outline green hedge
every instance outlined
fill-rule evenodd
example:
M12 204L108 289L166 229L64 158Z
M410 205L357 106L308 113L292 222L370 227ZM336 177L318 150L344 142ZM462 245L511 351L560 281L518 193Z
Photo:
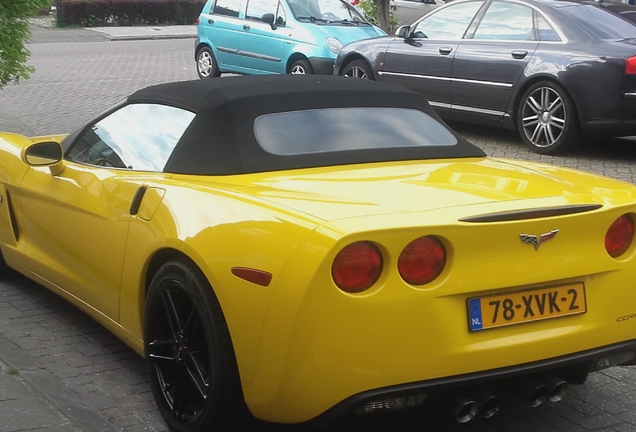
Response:
M206 0L61 0L58 4L58 25L75 25L83 27L112 26L159 25L190 25L195 23Z

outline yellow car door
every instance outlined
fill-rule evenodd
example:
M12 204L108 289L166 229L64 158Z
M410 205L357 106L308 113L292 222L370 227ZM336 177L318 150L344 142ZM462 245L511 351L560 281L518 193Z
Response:
M138 182L128 182L115 170L103 167L94 167L67 163L63 172L56 176L51 175L47 168L31 168L26 174L21 184L21 198L22 220L26 238L25 254L30 258L30 271L36 276L56 285L78 299L101 311L110 318L117 321L119 308L119 289L132 201L137 189L142 185Z
M68 137L63 143L64 157L60 169L53 170L45 166L31 166L22 179L20 186L20 215L26 241L22 243L29 265L28 271L44 283L55 287L119 323L120 286L129 225L139 206L140 190L145 181L165 177L163 169L174 148L195 115L190 111L159 104L124 104Z

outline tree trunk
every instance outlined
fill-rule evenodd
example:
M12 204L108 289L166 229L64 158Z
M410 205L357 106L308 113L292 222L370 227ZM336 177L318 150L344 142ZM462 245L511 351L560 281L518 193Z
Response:
M387 33L391 33L390 14L390 0L372 0L377 9L377 16L378 26Z

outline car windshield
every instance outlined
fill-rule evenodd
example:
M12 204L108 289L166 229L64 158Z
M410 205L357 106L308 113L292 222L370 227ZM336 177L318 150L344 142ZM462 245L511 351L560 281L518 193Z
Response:
M578 5L573 4L566 6L569 13L580 22L584 24L586 29L593 34L601 39L613 39L636 38L636 26L626 18L625 19L605 9L602 9L596 5Z
M457 144L457 139L447 128L426 113L415 109L395 108L350 107L306 110L263 115L257 118L254 123L254 130L258 143L265 151L277 155L293 155L338 152L356 150L416 147L453 146Z
M346 2L341 0L289 0L288 2L291 10L296 19L300 21L307 21L319 23L334 23L334 22L346 24L369 24L360 13Z

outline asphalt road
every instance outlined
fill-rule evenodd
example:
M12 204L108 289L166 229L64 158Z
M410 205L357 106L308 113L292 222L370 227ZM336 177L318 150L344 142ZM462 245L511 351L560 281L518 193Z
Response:
M146 378L143 360L84 314L30 281L16 275L0 282L0 358L24 366L23 376L51 403L55 404L77 429L87 431L119 430L128 432L168 430L156 410ZM191 39L117 42L93 41L78 32L75 39L83 42L35 43L28 46L32 54L30 62L37 69L32 78L0 90L0 130L29 135L41 135L68 132L138 88L153 84L177 80L196 79ZM346 422L333 427L330 431L388 431L554 432L631 432L636 431L636 367L623 367L592 374L586 384L572 389L563 401L534 408L522 405L507 406L497 415L487 420L478 419L465 425L458 425L441 411L386 417L376 417L356 422ZM485 150L489 155L536 161L586 170L636 183L636 139L599 140L573 154L562 157L539 156L526 150L514 132L453 124L456 129ZM0 431L27 430L19 425L20 411L16 407L16 418L7 420L7 411L0 411ZM36 379L46 374L46 381ZM69 426L58 430L71 430Z

